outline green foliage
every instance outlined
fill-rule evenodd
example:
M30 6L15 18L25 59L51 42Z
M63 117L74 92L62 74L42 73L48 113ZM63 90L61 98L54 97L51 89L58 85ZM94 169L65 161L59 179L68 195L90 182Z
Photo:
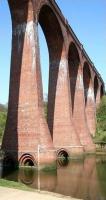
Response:
M0 104L0 143L1 143L4 131L6 122L7 114L7 106Z
M0 104L0 112L6 112L7 110L7 103L6 105Z
M103 141L106 142L106 94L102 99L102 100L98 109L97 110L97 124L96 135L95 139L99 141Z

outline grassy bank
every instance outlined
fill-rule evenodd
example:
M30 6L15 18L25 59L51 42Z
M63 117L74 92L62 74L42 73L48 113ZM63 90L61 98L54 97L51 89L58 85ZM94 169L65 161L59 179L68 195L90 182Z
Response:
M0 179L0 186L5 187L17 189L28 191L33 191L35 190L31 188L29 187L28 187L20 182L9 181L4 179Z

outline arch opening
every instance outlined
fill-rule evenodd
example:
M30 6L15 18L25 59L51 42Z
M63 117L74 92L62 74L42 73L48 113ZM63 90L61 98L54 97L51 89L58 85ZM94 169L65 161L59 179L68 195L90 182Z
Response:
M85 107L87 104L88 97L89 93L89 90L91 82L91 75L89 67L89 66L85 61L83 69L83 79L84 89L85 103Z
M47 121L47 112L48 96L48 90L49 74L49 53L47 44L45 36L41 27L39 23L38 26L38 31L39 39L39 43L40 61L41 69L42 79L43 89L42 87L43 91L43 102L44 110L45 118Z
M32 166L30 167L34 166L34 164L32 160L30 159L26 159L24 163L24 166Z
M34 157L29 154L25 154L23 155L22 156L19 161L20 166L33 167L36 165L35 162L34 158L32 158Z
M0 43L2 48L0 50L0 70L0 92L0 105L1 103L0 110L0 118L4 119L2 120L0 120L0 125L1 129L0 134L0 140L2 141L4 134L7 117L8 108L8 104L9 88L10 69L11 52L12 44L11 46L12 32L12 25L10 11L8 4L9 3L5 0L1 1L0 2L0 26L2 27L1 32L2 37L0 37ZM4 21L4 23L2 22ZM3 21L2 20L3 18Z
M101 84L100 92L100 96L101 100L104 94L104 90L102 85Z
M10 11L8 4L9 3L5 0L4 0L0 2L0 22L1 28L2 26L1 33L2 37L0 39L0 43L2 47L0 51L1 56L0 60L0 64L2 67L0 69L0 75L1 73L0 80L0 88L1 92L0 97L0 102L1 104L5 104L7 108L8 100L9 86L9 82L10 68L11 52L11 48L12 30L12 25ZM3 24L2 22L2 18L4 22Z
M72 114L74 110L74 100L75 96L76 84L78 72L80 60L79 55L77 48L73 42L70 44L68 55L69 72L70 84L71 97L72 105Z
M98 85L99 87L98 82L97 76L95 76L94 81L94 91L95 103L96 101L98 90Z
M48 56L46 62L47 60L48 70L49 72L45 75L48 76L47 74L49 74L49 78L48 93L48 104L47 115L47 119L49 127L52 136L53 128L54 112L55 100L56 88L58 76L59 65L61 60L63 49L63 37L61 28L56 15L48 5L43 5L41 8L39 15L39 19L38 21L41 28L45 37L47 48ZM44 49L41 54L41 55L44 60L45 55L44 54ZM43 90L45 86L45 82L47 85L47 81L44 80L43 85L44 85ZM43 67L44 61L42 61L42 69ZM47 86L46 89L47 91ZM41 48L41 45L40 46ZM45 80L45 77L44 78Z

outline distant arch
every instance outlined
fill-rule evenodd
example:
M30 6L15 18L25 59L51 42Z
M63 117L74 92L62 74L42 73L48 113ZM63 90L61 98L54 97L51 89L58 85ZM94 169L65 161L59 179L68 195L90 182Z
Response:
M71 94L72 108L72 114L74 110L74 100L75 96L76 84L78 72L79 65L80 63L80 59L78 51L76 46L72 41L69 47L68 55L68 59L69 71L70 87Z
M98 87L99 87L97 76L95 76L94 81L94 91L95 103L96 101L98 91Z
M102 98L104 94L104 90L103 85L101 85L100 90L100 98Z
M83 68L83 79L84 91L85 103L85 107L87 103L88 94L91 82L91 74L89 66L87 62L85 62Z
M51 131L51 135L53 135L53 130L54 116L55 98L56 94L56 90L58 75L60 62L63 54L64 48L64 40L62 30L59 22L56 15L50 6L44 4L41 8L39 13L38 20L39 23L44 33L48 48L49 58L49 76L48 95L48 108L47 117L50 133Z

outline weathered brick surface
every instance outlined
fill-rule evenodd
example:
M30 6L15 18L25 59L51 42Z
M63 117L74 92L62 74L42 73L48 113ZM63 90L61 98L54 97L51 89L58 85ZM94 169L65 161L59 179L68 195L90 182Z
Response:
M96 109L95 98L96 94L95 94L96 92L93 86L92 78L90 68L88 64L86 63L84 63L83 70L83 80L84 88L85 104L85 109L87 121L88 127L90 131L90 134L94 136L95 136L96 126L96 119L95 121L96 113Z
M54 149L58 150L65 149L69 155L76 154L81 154L83 150L88 152L95 151L95 146L92 141L90 134L95 127L91 127L95 122L94 110L95 102L100 103L100 98L103 94L103 82L96 70L92 66L92 62L89 66L94 74L98 77L99 85L99 89L93 86L89 85L89 87L96 96L96 101L91 101L91 98L88 98L87 105L88 110L85 109L85 103L83 79L83 61L90 62L88 57L85 51L63 16L54 0L38 0L30 1L8 0L12 18L12 52L11 63L10 84L9 101L7 121L2 146L5 152L12 156L22 164L28 160L28 159L35 163L39 162L42 163L48 163L53 162L56 158L54 151ZM43 104L43 97L39 50L38 31L38 22L39 22L45 35L48 47L50 63L49 72L49 84L48 107L48 125L44 117Z
M17 159L18 161L23 154L32 154L36 162L38 161L37 155L38 145L43 145L45 156L40 155L40 162L50 162L55 160L55 156L53 151L48 152L48 148L53 150L53 145L52 141L46 121L44 115L43 110L43 106L42 91L39 60L38 40L36 35L37 31L37 26L34 21L33 17L32 6L31 8L31 1L30 4L25 3L20 9L18 4L12 8L13 22L12 49L11 71L10 80L10 91L9 100L8 117L3 142L2 148L6 151L13 152L17 152ZM21 8L26 13L21 14ZM49 159L47 158L49 154Z

